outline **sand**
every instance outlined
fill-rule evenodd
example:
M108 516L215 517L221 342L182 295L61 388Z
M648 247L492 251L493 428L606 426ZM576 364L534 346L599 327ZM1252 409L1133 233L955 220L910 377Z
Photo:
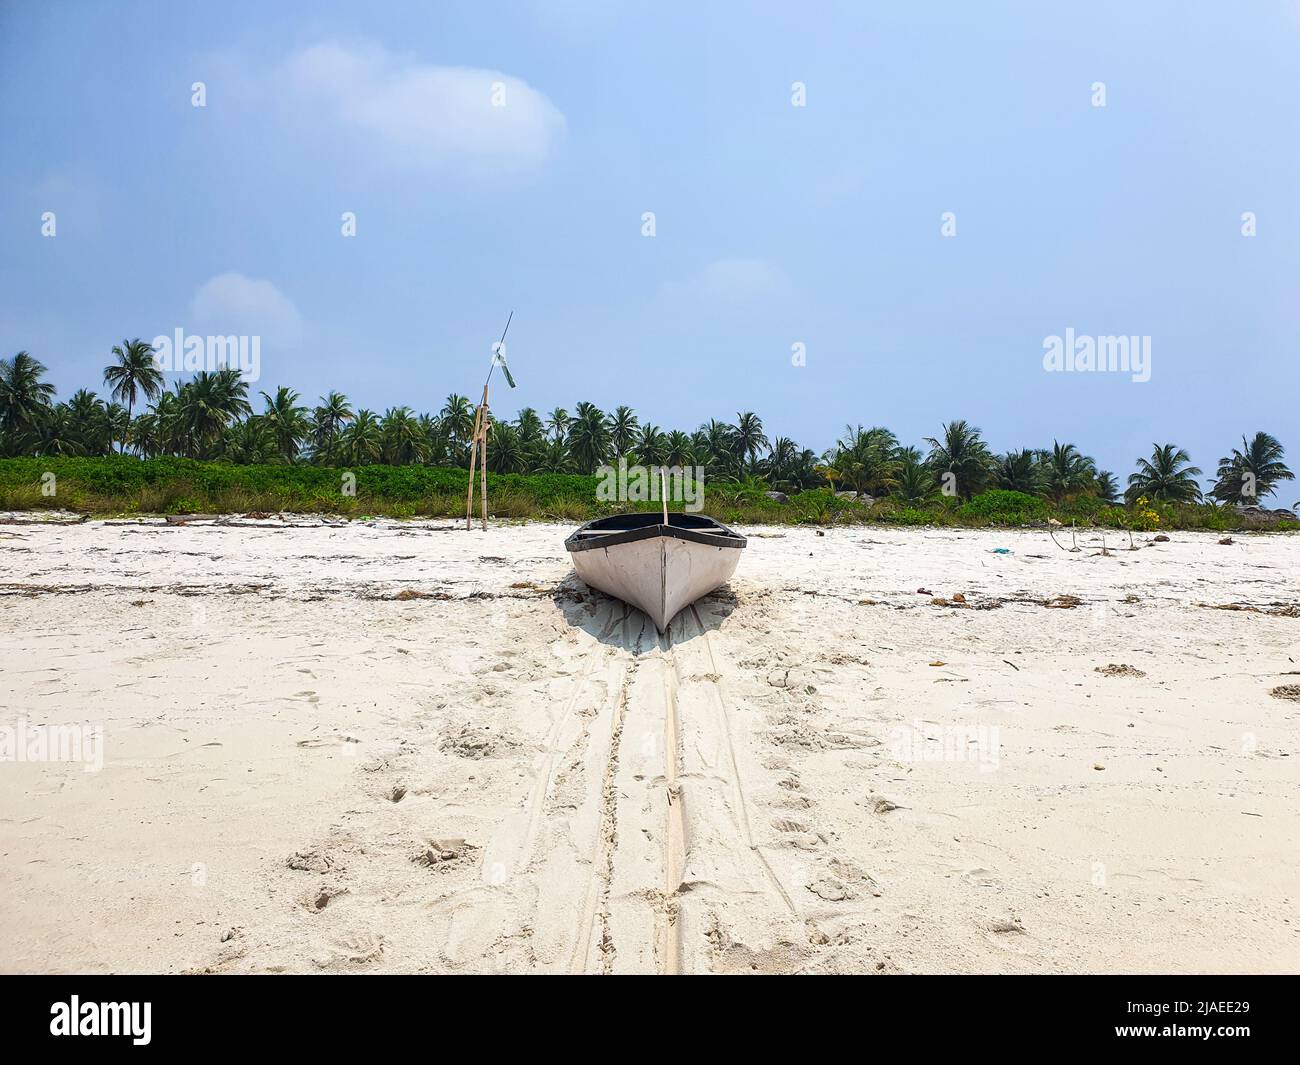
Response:
M0 969L10 972L1271 972L1300 970L1300 688L1300 576L1297 536L1173 534L1167 544L1088 534L1077 553L1059 550L1043 531L755 528L733 583L680 616L666 640L622 604L587 590L572 575L557 524L504 525L470 535L448 523L268 521L169 526L159 521L0 526L0 726L101 728L103 762L0 761Z

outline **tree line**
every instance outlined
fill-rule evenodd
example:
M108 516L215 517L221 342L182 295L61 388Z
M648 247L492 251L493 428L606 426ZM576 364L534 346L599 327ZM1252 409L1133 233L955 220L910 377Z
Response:
M709 421L692 432L661 429L623 405L608 413L585 401L545 415L524 407L514 420L489 419L488 468L501 473L592 473L601 465L624 457L633 464L703 467L706 478L756 490L800 491L824 486L919 505L946 493L965 499L994 487L1062 501L1088 495L1110 503L1136 500L1254 504L1293 478L1279 440L1260 431L1219 459L1214 486L1204 495L1187 451L1172 443L1154 444L1151 456L1138 458L1122 492L1116 477L1071 443L993 453L977 428L960 419L946 424L924 447L905 446L885 427L847 426L840 440L820 455L782 435L769 439L758 414L739 411L734 422ZM171 456L245 464L311 463L328 467L417 464L467 467L475 409L469 397L452 393L437 414L417 414L405 405L378 412L353 406L346 396L331 391L310 407L288 386L257 394L263 409L255 412L249 385L235 368L201 372L167 390L150 345L136 338L113 347L102 377L108 400L84 388L58 403L45 366L25 351L0 361L0 456L95 456L127 451L144 458Z

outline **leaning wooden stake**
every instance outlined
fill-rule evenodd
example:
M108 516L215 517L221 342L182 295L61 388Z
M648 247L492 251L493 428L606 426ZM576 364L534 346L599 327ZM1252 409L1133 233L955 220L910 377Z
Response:
M466 515L466 527L468 532L471 528L472 503L474 483L474 474L477 455L477 450L479 426L479 412L476 413L471 439L471 447L469 457Z
M485 383L482 400L476 413L471 443L467 497L466 524L467 531L472 528L472 505L476 467L476 460L480 471L482 527L485 531L487 527L487 492L486 488L487 444L487 432L489 411L488 400L488 387Z
M485 386L482 405L482 413L480 449L480 469L481 481L480 485L482 528L486 532L488 511L486 478L487 470L488 425L489 416L488 395L486 386Z

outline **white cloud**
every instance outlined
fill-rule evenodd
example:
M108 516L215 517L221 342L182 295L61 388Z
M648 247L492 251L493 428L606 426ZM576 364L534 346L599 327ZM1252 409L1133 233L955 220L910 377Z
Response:
M191 303L192 321L188 327L191 332L213 335L258 335L268 345L288 347L296 346L302 339L302 320L296 306L268 280L251 279L237 272L228 272L212 278L197 289Z
M398 150L406 160L422 165L468 164L471 169L534 169L546 159L566 127L564 117L546 96L518 78L492 70L424 64L391 53L379 46L322 42L298 51L286 58L274 79L285 100L296 109L315 108L318 116L369 135L374 142Z

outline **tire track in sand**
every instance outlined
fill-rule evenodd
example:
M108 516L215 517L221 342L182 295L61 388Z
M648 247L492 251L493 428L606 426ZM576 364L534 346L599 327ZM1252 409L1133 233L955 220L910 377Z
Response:
M629 620L634 611L628 606L621 619L623 648L632 657L624 671L618 693L614 700L609 740L600 785L599 824L582 906L569 965L570 973L611 972L616 949L610 919L610 898L614 876L614 862L618 839L618 815L617 782L624 725L629 703L629 691L637 676L643 624L634 639L630 637ZM600 955L593 957L593 939L598 928L600 937L594 941Z

